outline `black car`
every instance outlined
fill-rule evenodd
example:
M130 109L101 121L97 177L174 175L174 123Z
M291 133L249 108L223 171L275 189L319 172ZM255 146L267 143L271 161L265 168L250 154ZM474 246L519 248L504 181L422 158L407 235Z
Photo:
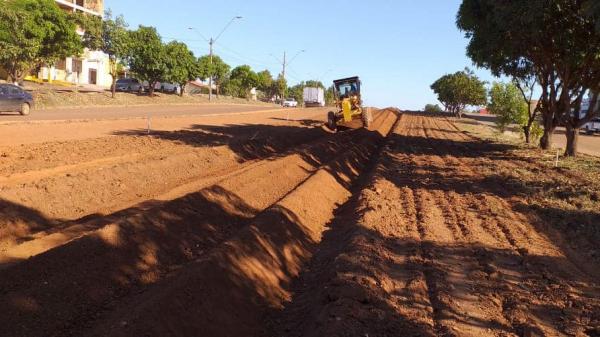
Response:
M7 112L18 112L22 115L28 115L30 111L34 106L33 98L31 94L25 91L21 88L17 86L10 84L0 84L0 112L6 111Z

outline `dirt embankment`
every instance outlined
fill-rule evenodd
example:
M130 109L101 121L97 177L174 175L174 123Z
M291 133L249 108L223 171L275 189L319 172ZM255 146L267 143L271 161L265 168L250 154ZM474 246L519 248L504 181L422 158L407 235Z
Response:
M6 336L291 336L600 336L600 257L596 249L600 247L598 181L567 170L551 170L526 155L530 152L507 145L483 142L462 132L446 119L406 113L397 121L398 111L377 111L373 130L349 129L332 136L306 121L291 127L265 127L267 138L249 127L200 128L183 132L168 132L151 139L125 135L127 141L143 141L154 147L127 166L114 165L105 180L123 172L123 180L145 174L143 162L163 173L170 188L145 190L138 186L143 199L155 192L154 200L136 204L110 215L91 215L76 221L65 215L50 217L18 202L5 203L16 224L22 222L26 236L14 230L5 232L4 268L0 269L0 316ZM13 165L0 168L21 180L30 171L55 170L57 165L23 159L29 166ZM101 150L92 142L88 151L102 151L119 157L121 146ZM91 177L99 171L85 172L79 182L100 188ZM189 166L200 158L214 158L205 165ZM123 205L136 200L116 197L115 204ZM26 194L32 199L42 189ZM60 208L51 207L46 212L61 212ZM83 160L74 157L72 166ZM90 205L86 214L96 212ZM169 172L179 172L175 180Z
M95 332L102 334L102 326L109 327L108 335L116 334L114 325L122 329L121 320L113 321L112 317L123 317L148 307L141 306L138 301L165 301L164 295L191 275L197 278L196 269L224 267L228 269L199 274L225 278L220 280L205 279L206 288L221 289L242 277L234 268L242 269L248 273L246 282L253 286L268 279L252 278L252 273L275 272L274 266L257 264L251 260L275 263L266 259L268 254L285 250L284 263L293 263L306 258L305 247L314 240L336 205L350 194L347 190L367 163L396 118L395 113L384 111L377 118L375 127L385 131L349 130L333 136L318 128L281 129L261 133L269 135L268 139L257 140L256 129L241 132L223 146L237 154L230 163L238 163L215 177L203 171L203 183L194 182L167 193L161 201L145 202L108 216L91 216L80 221L52 222L32 238L22 236L18 245L10 245L5 256L13 265L3 270L0 286L3 304L0 315L13 323L8 335L36 335L41 331L51 336L77 335ZM202 132L168 133L157 137L178 142L205 144L208 136ZM135 330L137 323L155 333L165 325L149 325L151 310L138 321L135 315L128 320L123 335ZM272 236L280 236L266 252L254 251ZM249 255L246 262L233 261L230 254ZM218 136L232 129L211 129ZM181 197L172 197L190 189L196 191ZM227 306L214 313L226 317ZM15 218L24 220L25 206ZM24 261L18 260L28 255L36 255ZM206 329L219 329L207 323ZM312 225L316 234L308 235ZM212 261L209 267L201 261ZM241 301L240 308L249 305ZM209 153L213 147L203 149ZM286 269L281 273L294 273Z

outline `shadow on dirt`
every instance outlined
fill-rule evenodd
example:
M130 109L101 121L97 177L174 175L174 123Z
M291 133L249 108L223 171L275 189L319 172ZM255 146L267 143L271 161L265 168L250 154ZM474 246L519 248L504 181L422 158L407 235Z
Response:
M204 329L214 336L229 329L248 331L259 328L261 310L281 301L287 294L285 287L298 272L307 258L307 252L316 246L315 236L298 215L283 207L276 207L261 213L259 218L250 222L260 211L251 207L234 192L216 185L168 202L150 201L107 216L91 215L75 223L57 225L54 231L46 225L39 228L58 235L63 230L79 230L86 235L0 270L0 316L12 323L3 332L8 336L67 335L84 335L92 329L123 320L109 317L113 311L125 315L138 310L139 301L146 302L145 296L163 298L155 316L148 316L141 326L155 326L160 332L162 322L172 319L193 335ZM342 134L319 141L321 145L292 150L316 166L324 166L339 183L350 186L346 176L353 175L360 161L369 159L365 153L384 138L378 133L361 129L363 133ZM283 151L269 146L249 149L240 137L251 140L257 132L274 133L285 139L291 129L312 140L314 136L323 137L322 132L303 128L276 130L269 127L238 126L230 128L196 126L195 131L159 134L155 136L198 146L221 144L233 147L247 158ZM185 281L190 277L206 277L208 271L210 288L195 288ZM35 219L35 211L22 207L16 216L25 223ZM193 316L187 321L181 318L204 311L206 319ZM213 249L232 237L236 238L221 249ZM197 262L216 255L212 264ZM52 224L52 220L41 218L37 222ZM331 162L332 158L341 156L342 160ZM130 330L123 330L123 335L132 335ZM191 304L183 309L177 303ZM202 297L195 297L194 292L203 293ZM256 231L259 222L264 229ZM185 289L177 288L184 281ZM183 292L169 292L173 288Z
M0 271L0 317L12 324L3 327L3 334L7 336L36 336L42 333L52 335L79 334L75 332L96 320L101 312L119 306L119 300L126 296L137 294L178 267L194 260L228 238L242 227L258 212L234 194L217 186L168 202L151 202L118 213L106 219L91 221L86 225L101 229Z
M228 125L224 126L194 125L187 129L174 131L152 131L149 136L182 144L199 147L227 146L239 156L241 161L263 158L280 154L294 146L327 137L331 135L316 127L260 125L250 124L246 125ZM147 130L140 129L138 130L121 131L113 133L117 135L138 136L147 136Z

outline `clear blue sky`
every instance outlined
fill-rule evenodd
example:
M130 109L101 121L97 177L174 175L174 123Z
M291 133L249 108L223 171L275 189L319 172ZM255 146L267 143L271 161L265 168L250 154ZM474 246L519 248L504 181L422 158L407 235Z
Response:
M155 26L166 41L176 39L187 43L197 56L208 54L208 44L187 27L193 26L206 37L215 37L233 16L240 15L243 19L234 23L221 37L215 46L215 52L231 65L249 64L256 71L267 69L275 75L281 72L281 66L271 54L281 59L285 50L292 58L299 50L306 49L288 67L288 82L293 84L301 80L320 79L327 85L335 78L359 75L362 79L366 104L380 107L395 106L405 109L421 109L427 103L438 102L428 86L443 74L460 70L467 66L473 68L472 63L465 55L466 40L455 26L455 17L461 0L326 0L281 1L258 0L254 1L242 0L199 1L181 0L105 0L105 7L115 14L123 14L132 29L140 24ZM493 81L491 74L486 70L474 69L483 80Z

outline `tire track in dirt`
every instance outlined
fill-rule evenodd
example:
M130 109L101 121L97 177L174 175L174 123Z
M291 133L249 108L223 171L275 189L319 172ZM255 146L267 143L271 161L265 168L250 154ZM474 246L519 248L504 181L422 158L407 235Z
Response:
M332 223L332 236L343 236L324 240L325 247L301 278L292 302L283 311L273 314L275 335L294 336L350 335L393 336L399 331L408 336L524 336L547 335L552 336L593 334L595 312L600 306L598 294L599 285L570 266L561 251L533 226L525 215L513 210L511 192L500 180L488 179L488 172L480 169L490 153L494 156L497 149L485 143L478 144L460 133L453 132L449 124L430 118L405 114L395 131L394 141L386 146L369 187Z

